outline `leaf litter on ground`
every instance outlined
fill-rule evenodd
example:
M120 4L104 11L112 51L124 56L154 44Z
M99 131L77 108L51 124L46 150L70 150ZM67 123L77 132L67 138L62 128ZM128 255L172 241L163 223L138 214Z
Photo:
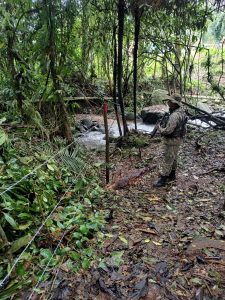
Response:
M130 299L159 300L173 299L186 300L221 300L225 299L225 251L224 227L225 215L222 210L224 201L225 188L224 175L221 170L224 165L225 139L223 131L206 131L202 138L203 152L195 148L195 140L198 136L198 131L192 131L188 134L180 155L177 181L159 190L153 189L153 183L158 176L156 165L160 158L159 143L150 143L148 147L142 148L142 159L130 148L112 158L114 166L110 184L113 188L108 191L107 197L102 201L100 210L113 211L113 218L110 217L104 229L105 238L101 247L98 251L98 257L89 270L75 276L71 274L69 279L73 284L74 288L71 293L75 299L117 299L126 300ZM126 179L124 185L118 184L122 178L127 178L128 170L132 170L131 174L139 174L132 180ZM146 166L149 171L141 172ZM99 258L102 262L99 266ZM132 171L136 168L137 172Z

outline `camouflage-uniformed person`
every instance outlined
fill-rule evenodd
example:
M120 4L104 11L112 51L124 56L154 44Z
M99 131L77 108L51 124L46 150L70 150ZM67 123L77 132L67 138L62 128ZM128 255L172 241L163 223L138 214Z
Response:
M177 94L173 94L172 96L168 96L165 100L169 107L170 114L165 126L159 125L158 131L159 130L163 138L163 157L162 162L160 168L160 173L161 175L157 182L153 185L156 187L160 187L165 186L167 182L172 181L176 179L176 175L177 163L178 152L181 145L186 132L187 117L185 112L181 106L181 100L182 100L181 96Z

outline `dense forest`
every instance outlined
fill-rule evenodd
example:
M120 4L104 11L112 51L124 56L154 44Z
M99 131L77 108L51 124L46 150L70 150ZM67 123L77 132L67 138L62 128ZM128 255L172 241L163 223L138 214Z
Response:
M54 0L1 0L0 8L0 184L0 300L9 299L146 299L214 300L225 299L225 228L224 175L225 137L225 2L221 0ZM187 126L187 137L181 149L177 182L160 190L153 190L152 183L157 174L157 166L160 159L160 138L158 133L151 138L153 126L165 110L162 99L175 93L180 94L189 120Z

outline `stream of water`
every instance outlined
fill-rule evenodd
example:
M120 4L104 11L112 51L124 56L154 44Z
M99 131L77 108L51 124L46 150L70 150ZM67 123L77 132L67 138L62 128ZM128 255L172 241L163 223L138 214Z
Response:
M80 142L89 149L100 149L104 148L105 144L105 134L101 132L97 131L89 131L85 133L84 132L83 136L79 137ZM142 121L137 121L137 128L139 132L147 133L151 133L155 125L144 124ZM109 127L109 133L111 137L119 137L119 132L117 124L115 120ZM132 122L128 122L128 128L130 129L134 129L134 123Z
M91 149L104 150L105 144L105 134L99 131L88 131L79 137L79 141L87 148L91 150ZM144 124L142 121L137 121L137 128L139 132L150 134L154 128L155 125ZM109 132L111 137L119 137L119 133L118 128L116 121L114 121L109 127ZM197 120L189 120L187 124L200 126L202 128L210 128L209 124L205 123L200 120L196 119ZM132 121L128 122L128 128L130 129L134 129L134 124Z

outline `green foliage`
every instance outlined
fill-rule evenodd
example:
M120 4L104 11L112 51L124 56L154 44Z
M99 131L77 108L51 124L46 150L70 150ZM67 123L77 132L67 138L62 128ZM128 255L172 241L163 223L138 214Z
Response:
M222 60L225 60L223 59L224 53L224 49L221 50L221 53L218 57L218 51L215 50L217 49L212 49L208 50L207 56L204 62L203 61L203 66L206 68L207 72L207 79L209 83L211 86L211 88L214 93L218 93L224 100L225 98L225 89L221 81L221 80L223 73L223 68L222 66L222 70L220 66L218 66L218 58L219 60L222 56Z
M211 23L209 29L212 34L212 35L217 42L220 42L224 36L225 34L225 16L224 12L222 13L216 14L215 17L214 22Z
M0 127L0 146L1 146L5 143L7 142L7 135L5 131Z
M43 133L45 133L48 137L48 133L47 131L43 125L43 121L41 116L40 114L29 101L24 101L24 107L23 105L24 111L24 117L26 120L26 122L35 126Z
M112 93L113 55L113 27L117 25L116 2L109 0L96 2L80 1L46 1L44 6L40 1L25 0L23 4L19 0L10 1L0 3L0 55L1 68L0 75L0 106L9 113L8 120L15 119L18 114L18 94L23 98L25 119L33 121L38 128L47 136L37 109L39 102L49 101L54 108L56 100L56 90L61 95L72 96L95 94L92 83L99 85L103 91ZM187 81L186 75L189 71L189 62L194 58L193 53L189 53L190 47L197 45L202 33L206 30L209 19L215 18L213 29L218 38L223 36L224 28L224 13L215 13L213 5L207 6L204 0L193 2L173 0L169 1L156 1L151 10L148 5L139 5L128 1L126 4L124 44L124 65L123 72L124 86L123 91L130 96L132 89L132 58L134 23L133 17L135 9L139 9L141 14L141 28L139 44L139 59L138 73L140 82L146 76L150 77L161 76L161 85L154 81L155 88L162 88L166 78L165 65L167 64L171 84L174 73L181 71L181 78L175 80ZM54 62L56 74L52 77L51 60L52 46L54 46ZM58 89L54 88L54 81L58 82ZM50 46L49 36L53 39ZM174 66L181 70L174 71ZM104 82L103 88L100 82Z
M82 153L78 150L80 149L78 148L72 151L71 151L67 149L64 150L59 156L60 161L70 170L75 173L82 169L83 167L84 169L85 164L84 160L81 157Z
M131 133L127 135L124 137L112 138L112 140L115 140L118 147L129 148L134 148L132 147L138 148L147 147L145 146L149 145L149 137L143 134L139 133L131 132Z
M166 98L164 97L168 95L168 91L159 89L158 90L154 90L152 93L151 100L153 105L158 104L162 104L164 99Z
M44 267L49 263L49 268L57 267L64 262L69 270L76 272L81 268L88 269L95 254L91 241L104 224L104 217L101 213L93 211L93 207L105 193L99 184L99 180L91 166L85 168L85 154L80 150L72 152L63 151L59 161L52 160L27 179L24 180L7 192L1 195L0 205L1 209L0 220L0 252L2 257L0 273L0 280L5 276L11 263L8 259L9 255L15 259L29 242L36 231L59 201L67 187L71 185L70 191L66 192L62 201L35 240L23 255L19 263L16 267L16 272L13 276L14 280L10 284L13 289L7 288L5 291L6 295L14 294L16 290L26 286L27 279L32 275L37 281L41 276ZM0 183L2 192L11 184L19 180L35 168L47 158L44 153L32 157L26 156L21 157L20 153L14 149L12 143L4 149L0 163L1 170ZM54 249L59 242L64 233L65 235L54 256L53 254ZM51 275L48 271L41 280L45 280ZM5 297L4 294L0 293L0 297ZM63 241L67 241L65 247Z
M13 242L11 248L9 250L10 253L14 253L21 249L23 247L27 245L31 239L31 237L28 233L28 235L26 235L20 238Z
M15 122L21 121L20 114L26 122L37 128L48 137L48 131L44 128L43 117L38 110L44 101L49 102L51 107L51 117L57 115L55 108L57 95L64 96L92 95L112 91L113 58L113 31L117 24L116 2L111 0L99 1L73 0L63 1L59 0L53 1L9 0L0 2L0 107L4 118L0 121ZM0 196L0 280L6 275L13 261L23 250L51 211L56 207L55 211L47 221L41 232L20 259L5 291L0 292L0 299L7 299L24 286L31 285L39 279L44 280L51 276L51 269L63 265L74 273L81 268L88 269L95 255L96 242L95 235L101 241L100 231L104 225L104 218L101 212L95 210L95 206L104 193L95 170L91 167L86 154L76 148L75 150L66 150L8 191ZM140 102L155 89L163 89L166 79L171 86L175 80L185 82L194 62L194 52L189 50L199 42L201 36L207 29L207 20L212 19L214 6L206 6L205 0L193 1L155 1L160 5L133 7L131 2L126 2L123 67L124 94L128 94L127 99L131 99L132 84L132 61L134 24L133 15L135 8L141 10L141 26L138 61L138 75L141 80L138 93L143 95ZM55 150L49 148L49 143L33 145L32 130L26 129L22 137L15 134L11 140L0 126L0 193L12 184L31 172L65 144L60 140L54 140ZM214 68L213 72L209 72L209 80L214 91L225 92L214 81L215 75L219 75L220 63L208 59L205 63L206 68ZM141 136L131 135L119 142L131 147L135 146L144 147L148 141ZM217 16L214 24L213 33L218 41L224 34L224 12ZM112 259L114 265L119 266L122 261L123 252L114 252ZM193 86L204 91L203 83L194 81L186 83L186 90ZM42 276L42 271L48 264L48 272ZM94 86L95 82L99 87L98 91ZM63 200L56 206L63 195ZM212 57L216 56L213 49ZM70 184L70 190L65 192ZM200 65L204 62L200 58Z

